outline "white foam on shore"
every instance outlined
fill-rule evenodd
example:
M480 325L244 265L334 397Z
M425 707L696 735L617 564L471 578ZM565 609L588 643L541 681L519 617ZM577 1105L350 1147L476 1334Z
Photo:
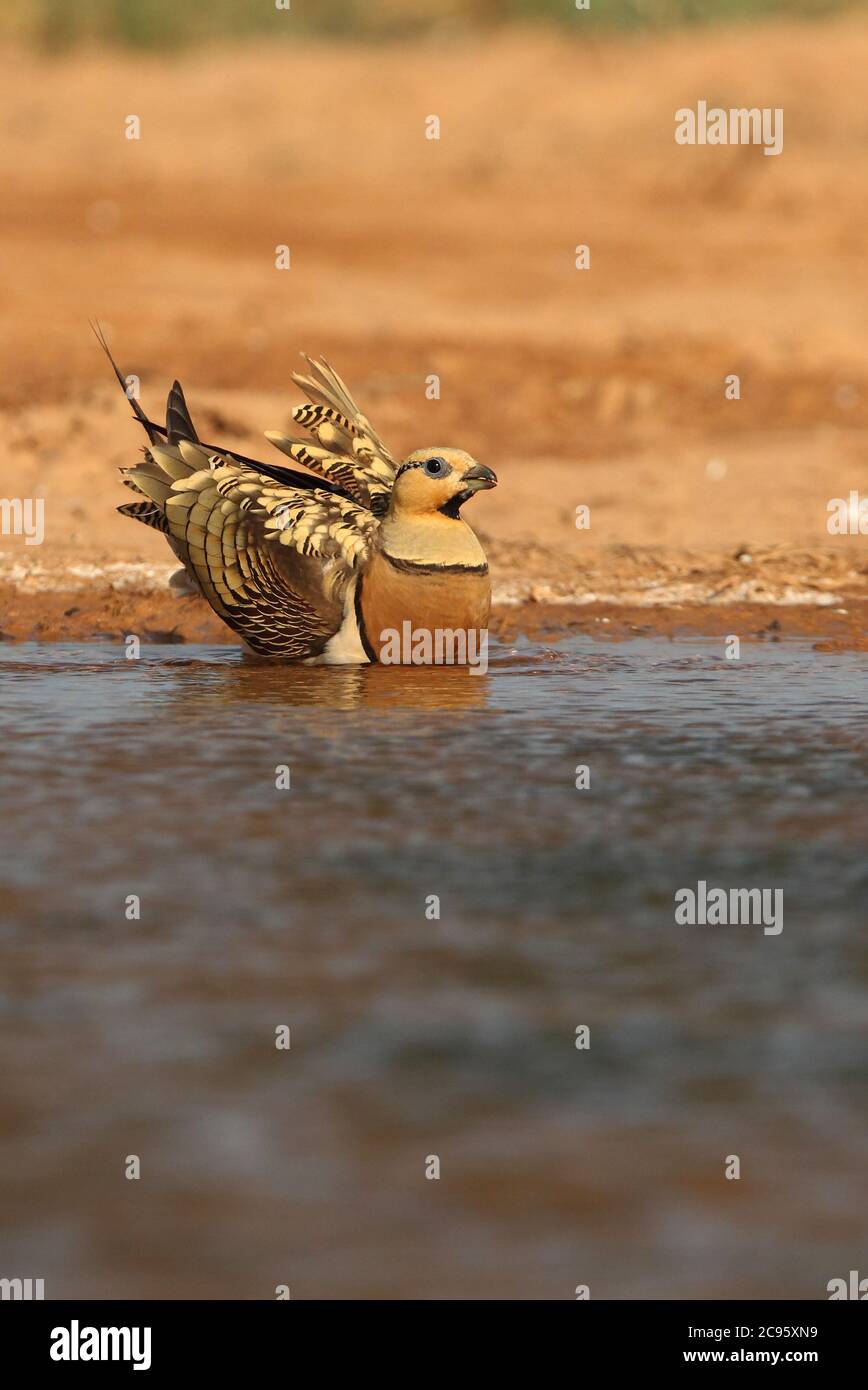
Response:
M569 589L530 580L515 580L493 588L493 603L497 606L518 606L531 602L568 606L584 606L599 604L633 607L668 607L686 605L711 605L723 607L733 603L750 603L785 606L839 606L845 596L842 592L797 587L787 584L776 587L756 580L746 580L736 585L721 588L719 581L664 584L602 591Z
M709 577L706 581L655 583L597 590L550 583L543 579L512 579L493 586L493 604L507 608L533 602L562 606L586 606L597 604L645 608L696 605L724 606L734 603L752 603L769 605L830 607L842 604L847 591L788 584L775 585L749 576L736 582ZM10 583L21 593L80 591L101 585L114 591L133 592L144 595L169 591L172 578L178 571L177 563L114 562L105 564L78 563L65 566L50 566L0 552L0 582Z
M27 563L7 555L0 554L0 582L9 583L22 593L30 593L86 590L92 587L104 586L116 591L134 591L144 594L163 591L169 587L169 581L177 569L177 564L157 564L130 562L116 562L103 565L80 563L64 567L44 565L38 561Z

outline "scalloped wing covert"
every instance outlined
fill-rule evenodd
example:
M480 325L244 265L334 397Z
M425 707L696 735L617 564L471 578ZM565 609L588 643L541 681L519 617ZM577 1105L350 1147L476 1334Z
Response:
M220 453L210 453L184 439L175 446L151 445L140 465L124 470L129 484L149 499L165 522L169 541L215 612L259 653L298 660L319 655L342 623L346 593L357 570L369 559L379 523L371 511L338 494L316 486L303 489L285 485Z
M292 412L293 419L308 431L315 442L294 438L275 431L266 432L266 437L292 459L346 490L355 500L378 516L385 515L398 466L366 416L360 412L345 383L324 359L315 360L305 356L311 370L311 376L293 374L293 380L308 394L311 404L296 407Z

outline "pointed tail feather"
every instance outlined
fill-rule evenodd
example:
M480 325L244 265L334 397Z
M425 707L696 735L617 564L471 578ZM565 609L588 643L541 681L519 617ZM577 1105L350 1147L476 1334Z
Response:
M145 430L151 443L159 443L166 434L166 430L149 419L135 398L128 394L127 383L116 362L109 348L101 328L98 323L91 323L92 330L109 361L120 385L131 406L135 417Z
M166 429L167 439L170 444L176 444L183 440L195 443L199 442L198 436L192 422L181 385L176 379L168 395L166 418Z

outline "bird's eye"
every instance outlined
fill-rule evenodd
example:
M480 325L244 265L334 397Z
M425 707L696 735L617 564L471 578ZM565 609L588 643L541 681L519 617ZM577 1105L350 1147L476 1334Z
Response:
M434 477L441 476L447 471L448 466L445 460L436 456L426 461L424 467L427 474Z

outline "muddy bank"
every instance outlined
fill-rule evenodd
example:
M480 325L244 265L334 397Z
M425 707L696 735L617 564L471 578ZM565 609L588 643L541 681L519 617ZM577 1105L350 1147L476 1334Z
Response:
M821 602L742 601L658 602L577 601L572 597L553 598L550 582L529 580L529 587L538 591L540 598L503 602L509 588L502 586L491 617L491 633L507 642L523 637L536 641L557 641L576 632L611 641L640 637L725 636L736 633L742 641L777 641L790 637L812 639L818 650L868 650L868 596L848 597L821 590ZM69 581L70 586L29 591L8 583L0 585L0 640L54 642L87 641L121 641L126 634L135 633L145 643L216 643L232 645L238 640L199 596L178 590L169 582L142 590L129 581L119 584L115 583Z
M491 628L502 639L554 640L577 632L607 639L678 635L723 636L734 633L744 640L777 641L786 636L813 639L818 650L868 650L868 565L857 546L798 548L775 545L740 546L730 552L708 552L639 545L601 545L568 536L563 547L546 546L532 535L521 541L498 538L481 531L492 569L494 603ZM0 640L71 641L120 640L130 632L151 643L236 643L236 638L192 589L174 559L166 559L163 539L144 533L148 558L116 558L106 551L87 558L72 546L28 548L21 542L0 552Z

